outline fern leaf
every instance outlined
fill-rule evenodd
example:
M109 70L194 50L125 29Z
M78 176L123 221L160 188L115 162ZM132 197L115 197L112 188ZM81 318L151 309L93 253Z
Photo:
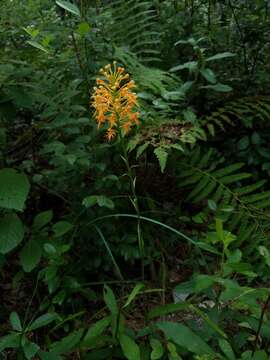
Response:
M159 147L154 150L154 154L155 154L159 162L160 168L162 173L164 172L167 162L168 155L167 151L163 148L161 147Z

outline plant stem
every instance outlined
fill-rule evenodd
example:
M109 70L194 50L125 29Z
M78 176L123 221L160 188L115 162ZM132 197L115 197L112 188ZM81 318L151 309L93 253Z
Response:
M141 232L141 216L139 207L138 198L136 192L136 177L133 177L133 174L132 169L130 165L127 151L124 142L123 134L122 136L120 125L118 128L119 139L123 153L123 159L125 163L127 170L127 174L129 178L131 191L132 193L132 197L131 202L134 207L138 217L137 225L137 229L138 241L141 258L141 271L143 281L144 279L144 272L145 274L144 267L144 255L145 257L144 248L144 243Z
M261 314L258 327L256 334L252 356L253 356L257 348L259 339L260 332L263 324L263 321L264 315L267 310L270 303L270 294L269 294L262 308Z

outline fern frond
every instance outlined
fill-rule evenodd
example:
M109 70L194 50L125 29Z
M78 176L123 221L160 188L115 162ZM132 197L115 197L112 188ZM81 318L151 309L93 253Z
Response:
M194 151L188 154L188 158L185 158L181 163L182 170L179 176L179 186L187 189L191 189L190 193L187 195L185 201L190 201L198 204L210 199L214 201L217 205L217 216L221 216L226 220L228 228L238 236L238 246L258 232L260 233L260 239L266 239L267 235L263 226L262 210L270 209L270 191L261 191L267 180L261 180L253 184L246 185L247 179L251 178L251 174L243 171L244 163L238 163L223 167L218 162L212 163L212 155L217 158L216 154L210 149L203 156L199 146ZM234 211L224 214L223 208L228 205L233 207Z
M241 122L244 126L249 127L251 126L250 119L254 120L258 119L262 121L270 121L270 96L257 96L255 97L245 97L228 103L224 106L218 109L211 114L201 119L200 122L203 127L206 127L210 134L214 136L216 128L223 130L225 129L225 126L235 126L237 122Z
M160 61L160 53L159 49L160 39L160 34L157 30L157 11L154 9L151 1L129 0L112 0L104 7L104 11L108 11L111 16L112 22L108 31L112 42L118 47L123 47L127 48L132 52L136 54L142 63L156 62Z

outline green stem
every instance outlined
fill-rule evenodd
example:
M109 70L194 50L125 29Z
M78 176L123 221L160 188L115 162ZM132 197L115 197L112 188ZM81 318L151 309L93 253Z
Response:
M125 163L127 170L127 174L130 182L130 186L132 194L132 197L131 202L135 209L138 218L137 223L137 231L138 241L141 258L141 265L142 279L144 279L144 258L145 254L144 249L144 243L141 231L141 214L140 212L138 198L136 192L136 179L133 175L132 169L130 165L127 151L124 143L124 139L122 135L120 124L118 126L119 141L123 152L123 159Z

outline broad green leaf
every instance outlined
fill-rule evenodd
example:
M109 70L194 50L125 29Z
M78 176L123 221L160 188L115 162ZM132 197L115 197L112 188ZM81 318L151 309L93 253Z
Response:
M211 199L209 199L208 202L208 206L212 211L216 211L217 207L217 205L215 201Z
M10 315L9 319L10 321L11 327L12 325L13 330L20 332L22 331L22 327L20 319L17 313L13 311Z
M27 360L31 360L37 353L40 348L38 345L28 340L27 340L23 346L23 351L25 356Z
M105 207L111 209L115 208L114 207L114 202L106 196L104 195L99 195L101 196L97 196L97 204L101 207Z
M98 321L89 328L83 340L83 345L87 346L91 345L94 339L101 335L106 328L110 325L111 321L111 316L107 316Z
M227 340L223 339L219 339L219 346L220 348L229 360L235 360L236 358L232 348L230 344Z
M152 349L151 356L151 360L156 360L160 359L163 355L164 354L164 350L161 342L158 340L154 338L150 338L150 344Z
M65 354L69 352L75 348L79 343L81 339L82 335L84 331L83 329L79 329L79 330L73 332L67 336L63 338L59 341L52 344L51 347L51 351L57 354Z
M94 206L97 202L97 196L95 195L90 195L92 196L88 196L83 199L82 204L84 206L88 208L89 207L90 207Z
M54 237L60 237L64 235L68 232L73 228L73 225L70 223L66 221L60 221L56 223L52 226L52 229L54 233Z
M206 59L207 62L212 61L218 60L230 57L234 57L236 55L230 52L222 52L224 53L219 53Z
M106 304L112 315L117 315L118 313L118 308L115 296L112 290L106 284L104 287L104 300Z
M42 327L48 326L47 325L57 319L57 315L54 313L47 313L42 315L33 321L31 325L29 326L28 331L32 331Z
M216 82L216 77L214 73L211 69L207 68L205 68L200 70L201 75L209 82L213 84L217 83Z
M16 214L8 214L6 215L0 219L0 253L2 254L6 254L12 250L19 244L20 244L23 239L24 235L24 227L21 221Z
M140 351L139 347L132 338L124 334L120 334L119 339L122 350L127 360L139 360L141 359L140 355Z
M25 272L30 272L37 266L40 261L42 253L42 249L41 246L36 239L30 239L24 246L20 253L20 262Z
M32 226L35 231L39 230L45 226L52 220L53 216L53 212L52 210L48 210L40 213L36 215L34 219L33 224Z
M59 0L57 0L56 3L59 6L69 12L75 15L80 16L81 16L79 8L74 4L67 1Z
M113 209L115 205L114 206L114 202L111 199L104 195L90 195L92 196L85 197L82 202L83 205L88 208L89 207L91 207L97 204L101 207L105 207L111 209Z
M11 334L4 336L0 338L0 353L1 355L2 351L8 348L16 348L20 346L20 334L16 333L12 333L14 334Z
M57 254L57 250L53 244L49 243L45 243L43 246L45 251L48 255L52 256L56 254Z
M128 306L135 298L140 292L144 287L145 285L143 283L140 283L136 284L131 293L130 293L128 298L126 302L123 307L124 308Z
M19 173L13 169L7 168L0 170L0 208L11 209L21 211L24 209L25 202L28 195L30 189L30 185L28 179L25 174Z
M167 322L158 322L157 325L158 329L162 330L167 338L167 339L172 341L176 344L181 346L189 351L198 355L214 354L214 352L203 339L196 334L187 327L179 323Z

